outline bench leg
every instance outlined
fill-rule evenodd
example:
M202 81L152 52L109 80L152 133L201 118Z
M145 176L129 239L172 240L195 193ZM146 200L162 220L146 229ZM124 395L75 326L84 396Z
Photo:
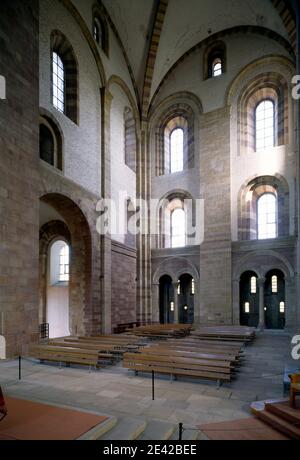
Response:
M222 384L221 380L217 380L217 389L219 389L220 388Z
M91 373L91 365L89 365L89 373Z
M62 362L59 362L59 369L63 368L62 367Z

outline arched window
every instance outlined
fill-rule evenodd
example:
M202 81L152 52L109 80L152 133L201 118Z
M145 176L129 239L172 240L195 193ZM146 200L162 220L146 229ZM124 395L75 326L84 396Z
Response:
M256 150L262 150L267 148L274 147L275 143L275 109L274 102L269 99L265 99L259 103L256 107L255 112L255 130Z
M101 12L97 11L96 11L94 15L93 24L93 36L95 40L101 48L106 55L108 56L108 51L109 47L108 40L108 29L106 21L104 17Z
M265 193L261 195L257 202L257 225L258 239L277 238L277 200L274 194L270 193Z
M215 77L221 75L223 72L222 65L222 61L220 57L219 57L215 59L214 60L212 64L212 76Z
M101 42L101 27L98 19L96 18L94 18L93 29L93 34L94 38L99 45Z
M62 151L62 138L61 131L56 123L50 117L43 114L40 118L39 135L39 148L40 158L44 161L58 169L61 170L63 169Z
M69 247L66 243L61 249L60 251L59 258L59 281L61 282L65 282L69 281Z
M76 57L71 44L65 36L60 31L56 30L51 33L51 51L52 55L51 66L51 98L53 106L60 112L63 113L75 123L78 123L79 104L78 73L78 66Z
M278 277L275 275L273 275L271 279L271 287L272 293L277 293L278 291Z
M39 138L40 146L40 158L49 164L53 166L54 166L55 162L55 147L54 138L52 133L50 129L44 124L40 124L40 140Z
M180 172L178 171L183 171L183 160L184 140L183 131L181 128L177 128L172 131L172 132L170 136L170 151L171 169L171 173Z
M65 70L63 62L61 58L58 53L54 51L52 54L52 68L53 72L52 79L52 100L54 107L58 109L60 112L65 113Z
M250 280L250 290L251 294L256 294L257 292L257 280L255 276L252 276Z
M186 225L185 212L182 208L178 208L173 211L172 210L171 219L171 247L173 248L180 247L184 247L186 243Z
M132 171L136 172L136 128L134 116L132 111L130 107L125 107L124 112L124 143L125 159L125 163Z

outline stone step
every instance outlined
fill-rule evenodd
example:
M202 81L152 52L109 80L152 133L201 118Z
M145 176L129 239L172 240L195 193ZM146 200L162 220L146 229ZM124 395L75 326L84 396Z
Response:
M111 430L99 438L97 439L106 440L134 440L138 438L144 431L147 425L147 423L144 418L140 417L124 417L118 419L117 425Z
M283 433L292 439L300 440L300 428L296 427L292 424L278 416L264 409L261 403L260 405L257 404L252 404L251 407L252 412L261 420L273 428Z
M267 411L285 420L290 423L299 427L300 429L300 410L291 407L288 401L287 402L283 401L282 402L272 403L270 403L266 402L265 407L266 411Z
M169 440L173 434L175 430L176 426L172 423L167 422L159 420L152 419L152 420L148 422L146 427L144 431L138 439L139 440Z
M103 436L110 431L116 426L117 422L117 418L115 417L109 417L109 419L96 426L89 431L78 438L78 440L96 440Z

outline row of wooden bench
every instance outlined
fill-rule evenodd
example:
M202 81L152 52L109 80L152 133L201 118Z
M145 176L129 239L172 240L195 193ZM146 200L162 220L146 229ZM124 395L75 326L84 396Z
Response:
M255 336L255 328L244 326L210 326L208 327L200 327L195 330L191 332L191 337L202 340L202 339L216 340L229 341L233 341L250 342L254 340Z
M184 337L190 334L191 329L193 325L187 324L154 324L152 325L142 326L130 329L130 333L137 335L135 336L140 336L157 339L172 337Z
M40 344L32 346L30 350L30 355L38 359L42 362L47 361L52 361L60 363L58 364L66 363L66 365L75 364L88 365L90 369L93 367L97 368L113 363L121 357L125 352L132 351L136 351L140 345L140 339L134 336L117 336L112 335L108 336L86 337L67 337L59 339L50 340L47 344Z
M126 353L123 357L123 366L136 372L153 372L163 374L168 374L175 377L180 376L192 377L200 379L206 379L215 380L219 382L229 382L233 378L242 362L243 356L243 352L241 346L235 344L229 346L227 342L218 341L212 344L204 343L189 343L187 339L182 339L153 344L138 351L137 353Z

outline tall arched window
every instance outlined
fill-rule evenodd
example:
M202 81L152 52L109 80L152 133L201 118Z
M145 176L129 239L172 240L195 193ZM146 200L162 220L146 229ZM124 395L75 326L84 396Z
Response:
M69 247L66 243L61 249L60 251L59 258L59 281L61 282L65 282L69 281Z
M222 65L222 61L220 57L219 57L215 59L212 64L212 76L215 77L221 75L223 72Z
M275 238L277 237L277 200L274 194L270 193L265 193L257 200L257 221L258 229L257 227L258 235L258 239L262 239Z
M171 247L173 248L180 247L184 247L186 243L186 225L185 212L182 208L177 208L172 212L171 217Z
M171 173L180 172L178 171L183 171L183 160L184 140L183 131L181 128L177 128L172 131L172 132L170 136L170 151L171 169Z
M101 39L101 27L98 19L96 18L94 18L93 29L93 34L94 38L98 44L100 44L102 40Z
M65 112L65 70L63 62L61 58L58 53L54 51L52 54L52 68L53 72L52 79L52 100L54 107L63 113Z
M72 46L64 34L63 34L58 30L54 30L51 35L51 89L51 98L53 106L62 113L63 113L75 123L78 123L79 109L79 98L78 75L78 66L77 59Z
M255 130L256 150L260 150L265 149L270 147L274 147L275 143L275 109L274 102L269 99L265 99L259 103L256 107L255 112Z

